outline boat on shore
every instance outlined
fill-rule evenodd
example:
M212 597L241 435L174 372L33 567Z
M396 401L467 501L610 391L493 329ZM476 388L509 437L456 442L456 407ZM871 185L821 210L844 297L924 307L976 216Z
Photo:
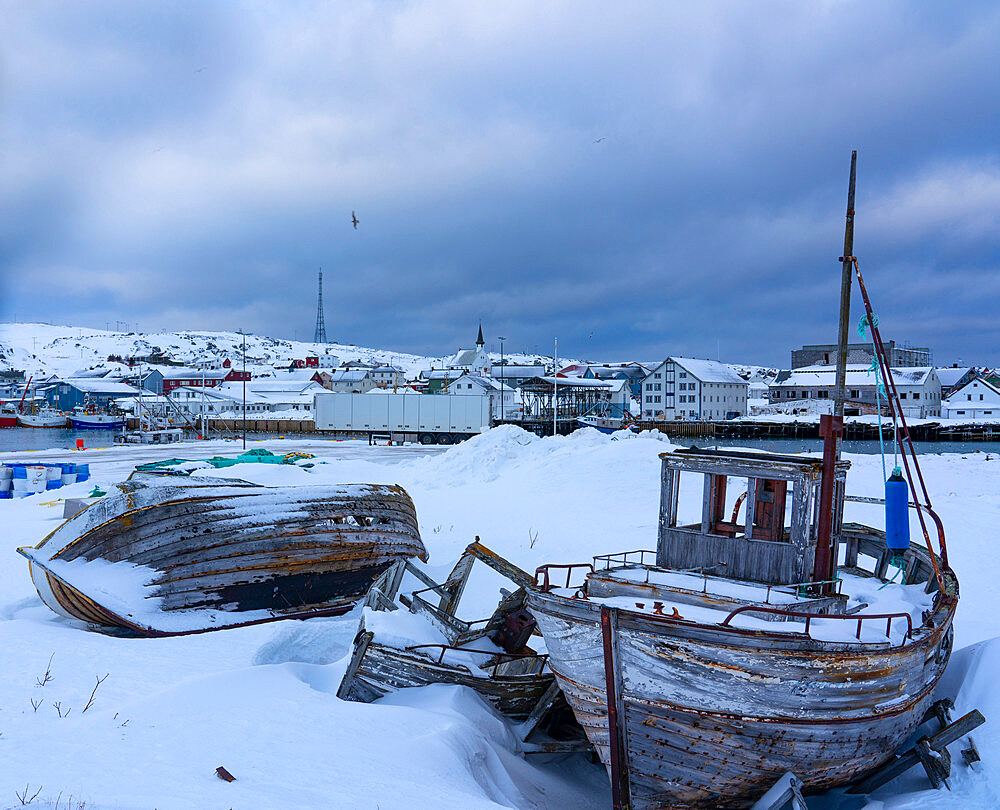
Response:
M56 428L65 427L70 424L69 419L65 413L49 408L42 408L34 412L23 412L18 414L17 419L17 424L24 427L37 428Z
M582 566L542 566L528 595L528 605L544 636L550 665L571 707L631 808L748 806L787 771L794 771L811 790L849 784L886 761L921 722L950 656L959 585L952 571L929 548L913 545L895 559L882 531L848 523L834 535L833 548L842 550L844 562L834 575L814 576L815 557L823 545L818 532L823 461L806 457L691 449L662 454L663 476L659 539L655 550L608 554ZM700 519L678 522L680 479L693 473L708 478ZM835 470L837 526L841 526L846 461ZM727 500L727 481L738 478L747 481L751 495ZM748 501L744 521L727 512Z
M622 417L610 416L606 416L586 415L577 417L577 423L582 427L588 427L593 428L604 434L611 434L623 430L635 430L635 428Z
M62 616L78 619L105 631L142 636L173 636L284 619L343 614L365 595L372 582L392 563L415 556L426 560L411 499L401 487L375 484L267 487L236 480L198 479L134 474L130 480L114 486L107 494L60 525L36 546L17 549L28 560L31 578L45 604Z
M526 598L544 638L551 668L570 705L608 770L614 808L749 808L790 771L811 792L856 783L888 763L915 762L894 753L924 720L951 655L960 584L949 565L943 525L933 510L853 244L855 152L848 195L837 363L838 381L833 413L820 417L823 457L691 448L661 454L661 491L656 548L601 555L589 563L540 566ZM902 465L886 482L885 498L857 497L853 500L886 504L885 530L843 522L849 462L841 460L851 285L855 275L864 300L879 386L884 386ZM949 773L950 757L924 750L928 773ZM909 508L915 509L925 544L909 543Z

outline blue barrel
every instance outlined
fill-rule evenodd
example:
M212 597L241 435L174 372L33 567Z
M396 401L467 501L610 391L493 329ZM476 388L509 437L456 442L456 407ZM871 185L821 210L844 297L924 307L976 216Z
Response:
M885 519L886 543L889 550L898 553L906 550L909 545L909 522L908 511L909 491L907 483L903 478L901 470L897 467L886 482L885 489Z
M26 466L22 464L16 464L12 465L8 465L12 467L12 478L27 478L26 470Z

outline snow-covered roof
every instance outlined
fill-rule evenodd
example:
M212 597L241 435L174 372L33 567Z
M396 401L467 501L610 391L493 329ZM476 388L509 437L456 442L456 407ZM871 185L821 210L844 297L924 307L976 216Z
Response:
M181 367L166 368L164 367L159 367L155 370L159 370L165 380L202 379L223 379L230 373L231 369L204 369Z
M330 379L332 383L338 383L342 382L346 383L359 382L369 375L369 369L335 369L329 372Z
M936 368L937 375L943 387L951 387L957 384L965 375L973 370L971 367L955 368L957 367L945 367L943 368Z
M977 375L963 386L949 395L943 402L949 404L955 405L956 407L960 405L965 392L974 385L979 385L1000 396L1000 388L986 380L984 377Z
M672 361L683 368L701 382L706 383L746 384L746 382L727 365L718 361L703 360L679 357L670 357Z
M122 382L106 380L102 378L72 378L59 381L65 383L85 393L91 393L124 396L139 395L139 389Z
M370 370L375 373L406 373L403 369L393 365L381 365L376 367Z
M820 365L800 368L793 371L784 379L772 383L772 387L782 388L831 386L835 384L836 366ZM931 367L905 367L891 369L893 380L897 385L909 386L925 384L930 374L935 370ZM848 364L845 381L846 386L858 388L869 386L874 386L879 378L876 372L870 370L869 364Z

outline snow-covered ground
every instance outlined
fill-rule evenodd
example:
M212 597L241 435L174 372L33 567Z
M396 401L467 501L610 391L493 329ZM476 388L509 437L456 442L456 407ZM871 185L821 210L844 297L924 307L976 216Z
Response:
M239 452L238 442L204 442L163 448L137 447L19 454L36 460L70 456L90 462L93 481L15 501L0 501L0 662L0 808L20 806L15 793L40 791L33 807L51 807L71 795L91 810L219 808L605 808L611 804L605 772L580 755L543 761L519 757L511 731L475 695L450 686L408 690L369 706L340 701L335 697L358 620L357 612L344 617L278 623L173 639L139 640L101 635L53 614L38 599L15 547L35 543L59 524L63 497L86 494L95 485L124 479L136 463L173 456L201 457ZM474 537L529 571L544 562L581 562L598 553L655 546L659 489L659 454L672 446L656 435L608 437L591 430L543 440L508 425L446 450L295 439L251 442L278 453L305 449L325 461L311 469L244 464L217 473L268 483L401 483L414 499L431 565L446 571ZM952 563L960 578L963 596L957 620L956 651L941 690L955 698L959 714L978 707L989 720L975 735L985 761L971 771L956 763L950 791L932 792L919 768L883 788L870 800L832 795L809 798L810 808L980 808L1000 806L1000 778L995 753L1000 742L1000 640L1000 622L994 610L995 528L1000 522L1000 461L981 453L925 456L924 473L948 531ZM882 475L879 457L852 455L848 493L876 494ZM880 507L849 503L847 519L881 525ZM81 712L98 677L107 674L89 711ZM214 776L220 764L238 778L229 784ZM695 495L682 503L682 511L695 509ZM39 687L51 659L51 681Z

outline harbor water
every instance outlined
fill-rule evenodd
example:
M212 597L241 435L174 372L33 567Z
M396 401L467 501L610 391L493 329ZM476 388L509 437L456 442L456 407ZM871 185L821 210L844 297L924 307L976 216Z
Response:
M53 449L76 449L77 439L82 439L87 450L115 445L116 431L76 430L69 428L52 429L17 428L0 429L0 452L33 451ZM671 441L681 446L749 448L781 453L821 452L823 440L811 438L752 439L726 439L710 437L672 437ZM917 452L922 454L955 453L967 454L977 452L1000 454L1000 441L963 442L944 441L940 442L915 442ZM843 441L844 453L875 454L880 452L879 442L875 440ZM308 438L321 440L328 437L321 434L308 434ZM251 437L255 440L274 436L254 433ZM892 454L892 444L886 441L886 451ZM307 438L306 433L299 438Z

